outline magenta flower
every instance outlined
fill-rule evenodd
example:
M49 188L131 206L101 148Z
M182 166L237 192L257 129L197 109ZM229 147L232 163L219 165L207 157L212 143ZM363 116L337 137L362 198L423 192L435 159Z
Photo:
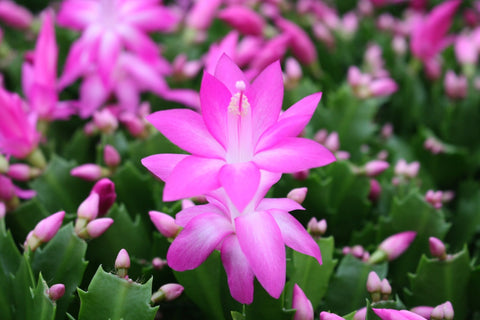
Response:
M374 308L372 309L376 314L376 315L382 319L383 320L426 320L423 317L415 313L405 310L383 309L378 309Z
M40 134L36 129L37 118L35 114L25 112L24 104L20 97L16 94L10 93L0 86L0 105L2 106L0 109L0 153L13 156L19 159L26 158L38 145L40 138Z
M251 200L260 183L260 170L278 173L292 173L328 164L336 160L333 154L323 146L309 139L297 137L310 119L321 97L321 92L305 97L280 115L283 97L283 79L279 62L275 62L268 67L250 84L241 70L226 56L222 56L216 68L215 76L205 73L202 82L200 96L202 115L190 110L183 109L159 111L146 118L171 141L192 154L158 154L142 159L142 164L158 177L166 182L163 197L166 202L204 194L223 186L237 209L242 211Z
M176 217L176 223L184 228L175 239L168 250L167 259L169 266L178 271L190 270L197 267L216 249L221 250L221 257L227 276L231 294L237 300L242 303L249 303L253 302L254 276L271 296L278 298L283 290L286 276L285 244L298 252L315 257L320 264L322 260L319 247L303 227L288 211L303 209L300 205L294 201L287 198L275 199L262 199L271 186L279 180L280 175L262 171L260 185L253 198L241 212L232 203L223 189L216 190L209 199L210 203L187 208L178 213Z

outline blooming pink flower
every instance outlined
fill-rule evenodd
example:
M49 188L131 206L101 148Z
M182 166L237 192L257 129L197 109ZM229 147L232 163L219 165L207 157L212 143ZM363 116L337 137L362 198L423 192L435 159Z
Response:
M372 309L376 314L379 317L383 320L426 320L423 317L415 313L406 310L384 309L380 309L372 308Z
M142 159L142 164L158 177L166 182L164 192L164 201L171 201L204 194L222 186L239 210L243 210L252 198L260 182L260 170L281 173L292 173L328 164L336 160L333 154L320 144L305 138L297 137L311 117L321 97L321 92L311 95L303 99L281 114L283 95L283 80L280 65L277 61L267 68L250 84L243 73L227 56L223 56L216 67L215 77L205 72L200 93L202 115L190 110L183 109L159 111L146 118L171 141L192 154L158 154Z
M10 26L22 29L28 29L32 23L33 19L33 14L25 8L15 3L15 1L5 0L0 2L0 20Z
M277 199L262 199L271 186L280 179L280 174L262 171L260 185L251 201L247 204L243 210L239 210L231 201L223 189L219 189L212 193L209 199L210 203L187 208L178 213L176 217L176 223L184 228L175 239L168 250L167 259L169 266L178 271L190 270L198 267L217 247L221 252L221 258L226 271L231 294L237 300L242 303L251 303L253 299L254 276L271 296L278 298L283 290L285 282L286 270L285 244L297 251L314 257L321 264L321 256L319 247L299 222L287 212L303 208L294 201L287 198Z

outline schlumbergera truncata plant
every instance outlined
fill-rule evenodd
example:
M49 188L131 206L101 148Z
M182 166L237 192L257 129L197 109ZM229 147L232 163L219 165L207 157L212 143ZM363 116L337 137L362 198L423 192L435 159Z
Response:
M480 319L480 240L480 70L477 63L480 50L480 2L471 0L265 0L193 0L171 1L149 0L0 0L0 320L95 319L330 320Z

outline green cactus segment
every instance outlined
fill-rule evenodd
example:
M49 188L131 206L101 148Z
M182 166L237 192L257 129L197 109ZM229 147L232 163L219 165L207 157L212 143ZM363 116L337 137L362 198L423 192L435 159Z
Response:
M335 311L338 314L346 314L365 306L365 299L369 296L366 287L367 278L370 271L375 271L380 278L385 278L387 273L387 264L385 263L377 265L370 265L350 255L346 255L341 261L335 275L333 277L326 296L326 300L328 308Z
M84 259L87 248L86 242L80 239L74 234L72 224L70 223L60 229L54 238L43 248L37 249L32 257L32 269L36 275L41 272L48 281L50 286L57 283L61 283L65 285L65 294L57 303L57 308L58 312L57 319L63 319L66 311L73 298L73 294L81 282L87 263Z
M150 320L154 319L158 307L151 307L150 302L152 291L152 278L144 284L141 284L122 279L113 274L105 272L100 265L89 286L87 292L78 289L81 304L78 319L80 320L101 319L122 320Z
M333 237L323 238L316 241L320 247L322 256L322 265L320 265L316 259L310 256L294 251L292 255L292 260L293 268L290 269L288 276L292 284L298 284L302 289L311 302L314 308L315 308L319 305L327 290L330 278L337 261L333 259L334 241Z
M259 319L266 320L290 320L295 313L295 309L290 309L291 305L285 305L285 297L286 289L282 294L279 299L275 299L269 295L255 278L254 291L254 299L252 304L246 305L245 310L245 320L255 320Z
M466 248L453 256L450 260L444 261L440 261L436 259L429 259L425 256L422 256L416 272L416 274L409 274L410 282L410 290L405 290L406 294L405 298L407 303L412 306L420 305L435 306L448 300L452 303L454 310L456 319L465 319L468 306L468 299L467 292L471 271L470 260L468 252Z
M32 292L32 299L33 306L27 310L28 314L26 319L39 320L53 320L55 317L57 307L56 303L51 301L47 295L48 287L41 274L40 274L37 286ZM63 319L65 315L62 315L61 319Z

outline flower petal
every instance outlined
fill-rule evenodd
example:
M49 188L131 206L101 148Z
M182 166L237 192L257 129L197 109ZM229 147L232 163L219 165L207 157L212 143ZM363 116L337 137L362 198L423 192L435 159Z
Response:
M300 204L293 200L288 198L265 198L261 200L256 209L259 211L262 211L272 209L278 209L283 210L289 212L289 211L298 210L304 210L304 209Z
M202 214L209 213L215 213L219 215L224 215L224 213L221 209L214 205L210 204L206 204L202 205L197 205L184 209L176 214L175 219L176 224L180 226L184 227L194 218Z
M213 251L224 237L233 233L233 227L229 220L224 217L214 213L207 213L196 217L190 221L187 225L179 234L171 244L167 253L167 261L169 266L173 269L177 271L191 270L199 266Z
M285 138L284 140L270 148L257 153L254 157L254 161L260 169L276 172L291 173L326 165L336 160L333 154L326 148L320 144L308 139L302 138Z
M204 156L214 158L218 158L225 154L223 147L213 138L206 128L201 115L193 111L185 109L172 109L170 110L158 111L146 117L148 121L154 125L159 131L175 144L181 148L195 155Z
M285 284L286 270L286 262L285 249L281 232L272 216L266 212L255 212L251 214L241 216L235 219L235 225L240 246L243 252L247 258L254 273L260 283L271 296L278 299L282 292Z
M322 265L322 259L320 249L318 245L302 225L301 223L296 220L293 216L286 212L281 210L270 210L271 215L275 220L281 231L283 239L286 245L296 251L314 257Z
M142 159L141 162L146 168L161 180L165 181L171 173L177 164L188 156L183 154L155 154Z
M254 163L250 162L243 162L241 163L227 164L223 166L219 173L219 179L221 184L225 189L232 202L241 213L249 203L257 191L260 181L260 171Z
M243 304L249 304L253 302L254 282L254 275L246 257L242 251L236 236L232 235L224 240L221 249L221 258L227 275L230 292L233 298Z
M114 68L117 63L118 58L120 54L121 46L120 40L116 34L112 32L108 31L103 33L99 46L98 53L98 70L101 78L105 83L109 83L110 78Z
M221 186L218 177L218 172L225 163L221 160L204 158L193 156L189 156L178 163L166 180L163 197L164 201L172 201L204 194L209 191L213 190Z
M235 94L238 91L236 87L236 81L242 81L245 83L247 90L249 87L249 81L241 70L230 57L225 54L223 54L218 61L215 71L214 76L228 88L231 94Z

